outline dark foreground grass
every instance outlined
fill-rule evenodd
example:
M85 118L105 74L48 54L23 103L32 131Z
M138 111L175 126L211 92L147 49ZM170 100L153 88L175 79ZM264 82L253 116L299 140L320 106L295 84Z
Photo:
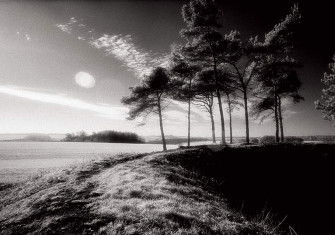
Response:
M307 144L301 145L285 144L283 145L255 146L234 147L212 150L205 147L200 150L192 150L178 154L178 158L172 154L167 157L169 164L177 165L206 179L213 179L205 185L206 190L213 190L226 198L230 207L240 212L249 219L257 219L268 223L272 220L273 227L277 232L281 231L286 234L332 234L333 229L333 212L331 208L334 203L334 167L335 145L319 144ZM185 178L174 175L169 176L174 181L181 182Z
M219 187L208 176L199 174L195 168L189 169L187 161L183 160L179 162L175 159L193 155L196 160L202 155L203 149L190 149L143 155L119 155L100 161L45 175L32 181L1 190L0 207L0 234L7 234L273 234L279 233L266 223L249 221L239 214L229 209L224 198L215 190Z

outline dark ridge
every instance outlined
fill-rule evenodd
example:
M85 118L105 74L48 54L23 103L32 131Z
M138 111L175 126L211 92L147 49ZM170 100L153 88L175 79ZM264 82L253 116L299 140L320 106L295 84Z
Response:
M214 151L206 147L191 149L182 153L177 157L173 154L167 155L166 159L173 164L183 167L188 177L177 175L169 175L167 179L184 184L195 183L190 180L192 174L188 172L194 172L193 178L203 182L202 187L209 191L218 193L227 199L229 206L236 211L241 213L249 218L258 218L263 219L269 217L278 224L283 221L280 227L284 234L289 233L292 228L299 234L328 234L332 229L332 220L330 206L333 202L334 194L331 189L334 184L334 175L333 170L335 166L333 156L335 152L335 145L327 144L320 144L316 145L310 144L297 145L293 144L279 144L281 145L251 146L232 148L228 147Z

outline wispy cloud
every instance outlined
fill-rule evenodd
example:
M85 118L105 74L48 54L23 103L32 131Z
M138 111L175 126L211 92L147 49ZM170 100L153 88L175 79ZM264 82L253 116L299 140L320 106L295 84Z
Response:
M151 55L143 50L135 46L132 39L131 35L122 36L124 35L108 35L106 34L95 40L89 42L92 46L98 49L103 49L108 55L112 55L120 61L130 70L134 72L136 76L141 77L148 75L151 71L153 67L160 65L160 59L153 59Z
M93 47L104 51L106 54L114 57L122 63L129 70L133 72L138 78L142 78L150 73L154 67L160 66L164 67L168 67L168 55L160 55L145 51L145 50L135 45L134 41L131 35L111 34L96 35L95 31L93 29L89 29L85 24L81 23L81 20L77 20L76 18L72 17L67 23L55 25L62 31L71 34L71 33L75 34L78 40L86 41Z
M78 23L77 19L75 17L71 17L69 21L63 24L57 24L56 26L62 31L67 33L71 33L72 31L72 27Z
M127 114L128 109L124 107L99 104L90 103L79 99L73 98L63 95L59 94L55 94L40 92L25 88L13 86L0 86L0 93L3 94L22 98L38 102L46 103L64 106L71 108L93 112L99 115L99 116L103 116L107 118L118 120L124 120Z

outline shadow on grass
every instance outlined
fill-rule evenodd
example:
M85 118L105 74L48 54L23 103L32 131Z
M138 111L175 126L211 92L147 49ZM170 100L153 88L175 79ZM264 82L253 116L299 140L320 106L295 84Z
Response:
M332 185L334 185L334 161L335 145L316 145L308 144L300 145L285 144L281 145L259 146L227 147L220 150L213 151L205 147L179 151L177 156L173 153L167 154L165 158L151 162L159 171L166 175L168 180L177 184L190 187L197 186L208 192L212 192L227 199L229 207L245 215L250 219L258 217L263 214L272 214L272 220L277 221L274 227L278 232L288 233L293 228L299 234L329 234L332 228L329 205L331 205L333 200ZM201 200L203 196L187 188L175 189L175 192L188 197L192 197L197 200ZM259 223L263 223L270 216L261 216ZM167 170L165 165L170 165L175 171Z
M69 232L77 234L90 233L98 230L102 226L114 220L113 215L103 216L91 213L89 203L96 197L101 195L92 192L97 186L94 182L90 182L81 189L77 190L73 188L63 188L56 192L43 198L33 202L31 206L31 213L30 213L21 219L13 222L2 225L1 228L3 234L27 234L33 232L41 234L61 234L65 232Z
M180 228L189 229L193 226L198 228L197 229L198 234L218 235L221 234L220 232L212 230L208 225L195 218L190 217L175 213L171 212L169 212L165 214L165 218L172 222L173 223L175 223L177 228Z
M8 183L0 183L0 192L3 191L7 190L14 187L15 185L16 184Z

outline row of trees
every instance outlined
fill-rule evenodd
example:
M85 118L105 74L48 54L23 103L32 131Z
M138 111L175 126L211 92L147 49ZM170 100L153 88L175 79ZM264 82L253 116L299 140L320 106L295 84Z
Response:
M151 113L158 113L163 146L166 151L166 144L163 125L162 112L166 107L170 98L188 104L187 118L188 122L188 146L190 145L191 125L191 110L192 104L196 104L209 113L213 140L215 143L214 103L217 98L221 128L221 143L226 144L225 120L223 106L223 102L227 103L229 119L230 142L232 142L232 111L238 106L244 107L245 121L246 144L250 143L249 124L249 103L252 108L252 114L256 117L273 117L276 129L276 141L283 141L284 137L283 116L283 99L292 98L295 103L302 99L298 92L301 85L296 70L300 65L294 56L293 49L294 33L299 25L301 18L298 6L294 6L286 17L261 39L257 37L245 38L235 29L223 35L221 20L222 13L213 0L192 0L183 6L182 13L185 24L185 28L181 30L180 35L184 40L184 44L172 46L169 68L154 68L151 74L143 79L140 85L132 88L130 96L122 98L123 103L130 106L129 119L133 119L141 115L145 116Z
M63 140L63 141L68 142L94 142L115 143L144 143L144 140L136 134L135 133L125 132L112 131L106 130L89 135L83 131L76 134L66 134L66 136Z

